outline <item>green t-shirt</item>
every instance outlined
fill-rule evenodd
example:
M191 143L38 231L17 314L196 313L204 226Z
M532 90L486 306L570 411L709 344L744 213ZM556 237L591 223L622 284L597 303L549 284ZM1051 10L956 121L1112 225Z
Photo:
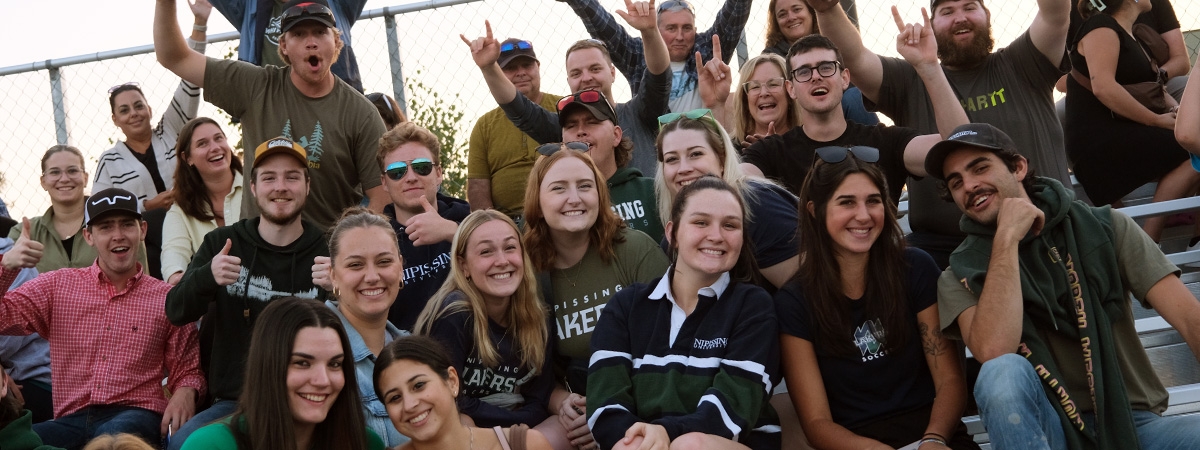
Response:
M1131 408L1161 414L1168 405L1168 393L1155 372L1142 345L1135 326L1130 303L1126 302L1119 317L1110 317L1118 364L1122 373ZM1167 260L1158 247L1128 215L1114 210L1111 215L1118 263L1123 285L1147 308L1146 295L1152 286L1167 276L1178 275L1179 270ZM966 309L978 304L978 296L970 291L957 279L952 269L946 269L938 279L938 301L941 326L948 336L961 339L957 318ZM1082 364L1068 364L1061 361L1083 361L1082 349L1078 339L1073 339L1049 329L1042 337L1056 358L1069 392L1088 393L1086 372ZM1073 395L1081 411L1088 412L1095 410L1088 395Z
M507 117L500 108L495 108L479 118L470 136L468 151L468 179L489 179L491 183L491 196L494 209L511 216L521 215L527 178L538 156L535 150L540 144L535 140L519 130ZM561 96L542 93L541 107L554 112Z
M326 230L333 224L345 208L361 204L365 190L381 185L381 170L376 160L378 141L386 129L376 109L364 96L339 79L331 93L319 98L310 98L301 93L289 79L290 69L271 66L260 67L239 61L208 58L205 74L205 99L233 116L242 118L244 158L247 174L253 173L253 149L269 139L282 135L298 143L307 150L311 180L309 194L302 216ZM243 198L241 219L256 218L259 213L254 197L246 194ZM253 176L245 176L243 191L249 193Z
M669 265L668 259L656 242L640 231L626 229L623 233L626 242L615 244L612 264L605 264L593 245L579 262L570 268L550 270L552 292L547 300L552 306L559 339L558 353L571 359L587 361L590 357L590 344L591 334L603 308L613 295L634 283L645 283L663 275Z
M278 43L281 37L282 2L278 0L272 3L271 17L264 31L264 35L261 42L260 65L274 65L280 67L285 67L286 65L278 54Z
M228 417L200 428L190 435L182 446L182 450L223 450L238 449L237 441L229 427L231 417ZM382 440L370 429L365 429L368 450L386 450Z

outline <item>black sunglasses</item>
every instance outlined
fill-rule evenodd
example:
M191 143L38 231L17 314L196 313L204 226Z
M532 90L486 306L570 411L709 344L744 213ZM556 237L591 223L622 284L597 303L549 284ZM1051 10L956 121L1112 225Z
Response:
M876 147L862 146L827 146L816 149L816 154L820 159L826 163L833 164L839 163L846 160L847 156L851 154L860 161L870 163L876 163L879 159L879 151Z
M285 18L294 18L303 14L328 16L332 19L333 15L331 9L319 3L313 2L307 2L298 4L287 9L282 16Z
M422 176L426 176L431 173L435 165L429 158L418 158L408 162L398 161L387 166L385 173L387 177L394 181L398 181L402 179L410 166L417 175Z
M546 156L550 156L556 153L564 147L568 149L586 153L589 149L589 145L586 143L578 141L570 141L572 142L560 143L549 143L541 145L536 149L537 153Z

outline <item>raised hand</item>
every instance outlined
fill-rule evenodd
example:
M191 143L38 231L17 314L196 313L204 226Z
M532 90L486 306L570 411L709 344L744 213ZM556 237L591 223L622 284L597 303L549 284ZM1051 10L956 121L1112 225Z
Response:
M208 0L189 0L188 3L190 8L198 22L207 22L213 8Z
M238 280L241 271L240 258L238 257L229 255L232 245L231 239L227 239L223 249L211 260L211 267L215 281L220 286L227 286L232 284Z
M748 147L754 143L759 141L768 136L777 134L775 128L775 123L776 122L772 121L768 123L767 134L750 134L745 137L743 141L743 148Z
M891 11L899 32L896 41L896 49L909 63L915 67L922 65L937 65L937 43L934 37L928 13L925 8L921 8L923 24L905 24L896 6L892 6Z
M500 55L500 43L494 38L490 22L485 20L486 36L470 40L460 33L461 40L467 44L471 51L472 57L477 66L482 68L497 63Z
M703 63L700 52L695 53L699 90L704 107L711 108L718 105L724 105L730 93L732 79L730 67L723 61L719 37L715 33L712 37L713 43L713 58L707 63Z
M807 0L807 2L811 8L815 11L820 12L825 12L829 10L834 7L840 7L840 0Z
M332 281L330 276L331 266L331 258L327 256L316 256L312 268L312 284L328 291L332 291Z
M405 231L411 241L417 246L429 245L451 240L457 228L457 224L440 216L436 209L423 195L420 199L424 212L410 218L405 226Z
M639 1L625 0L626 11L617 10L616 13L626 21L631 26L640 31L655 30L657 27L657 12L654 0L646 1Z
M11 270L35 267L42 257L44 249L44 245L42 243L32 239L31 226L28 218L23 218L21 231L20 235L12 248L7 252L3 254L2 262L3 268Z

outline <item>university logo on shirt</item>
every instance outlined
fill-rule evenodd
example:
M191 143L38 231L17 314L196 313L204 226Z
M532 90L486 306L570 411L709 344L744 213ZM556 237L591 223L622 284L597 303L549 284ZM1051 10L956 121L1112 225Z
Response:
M866 321L855 330L853 337L855 345L859 348L862 356L862 361L870 361L887 355L883 350L883 345L886 336L886 332L883 328L880 319L875 319Z

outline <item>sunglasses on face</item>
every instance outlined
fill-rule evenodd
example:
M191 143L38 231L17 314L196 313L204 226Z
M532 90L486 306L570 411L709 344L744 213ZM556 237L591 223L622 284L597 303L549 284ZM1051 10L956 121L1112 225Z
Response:
M824 162L830 164L840 163L846 159L848 155L852 155L860 161L868 163L876 163L879 159L879 149L867 146L851 146L847 147L841 146L828 146L816 149L816 155Z
M546 143L536 148L537 153L546 156L550 156L556 153L565 147L565 148L581 152L588 152L589 146L587 143L576 141L570 141L572 142L560 143Z
M532 45L527 41L522 40L520 41L503 43L500 48L501 54L502 54L518 50L532 50Z
M386 176L394 181L399 181L406 175L407 171L410 166L417 175L422 176L426 176L431 173L435 165L429 158L418 158L411 161L398 161L388 165L385 171Z
M574 102L580 102L586 104L593 104L601 101L602 97L599 91L590 90L586 90L562 98L557 104L557 108L560 112L567 106Z
M303 14L328 16L332 19L333 13L329 8L321 4L313 2L306 3L301 3L289 8L284 12L283 17L291 18L299 16Z
M793 81L801 83L811 81L814 71L821 76L826 78L834 76L838 71L842 64L837 61L825 61L817 64L816 68L807 66L798 68L792 71Z
M666 125L682 118L686 118L694 120L698 120L703 117L707 116L714 119L711 110L706 108L700 108L684 112L667 113L658 117L659 128L660 130Z

